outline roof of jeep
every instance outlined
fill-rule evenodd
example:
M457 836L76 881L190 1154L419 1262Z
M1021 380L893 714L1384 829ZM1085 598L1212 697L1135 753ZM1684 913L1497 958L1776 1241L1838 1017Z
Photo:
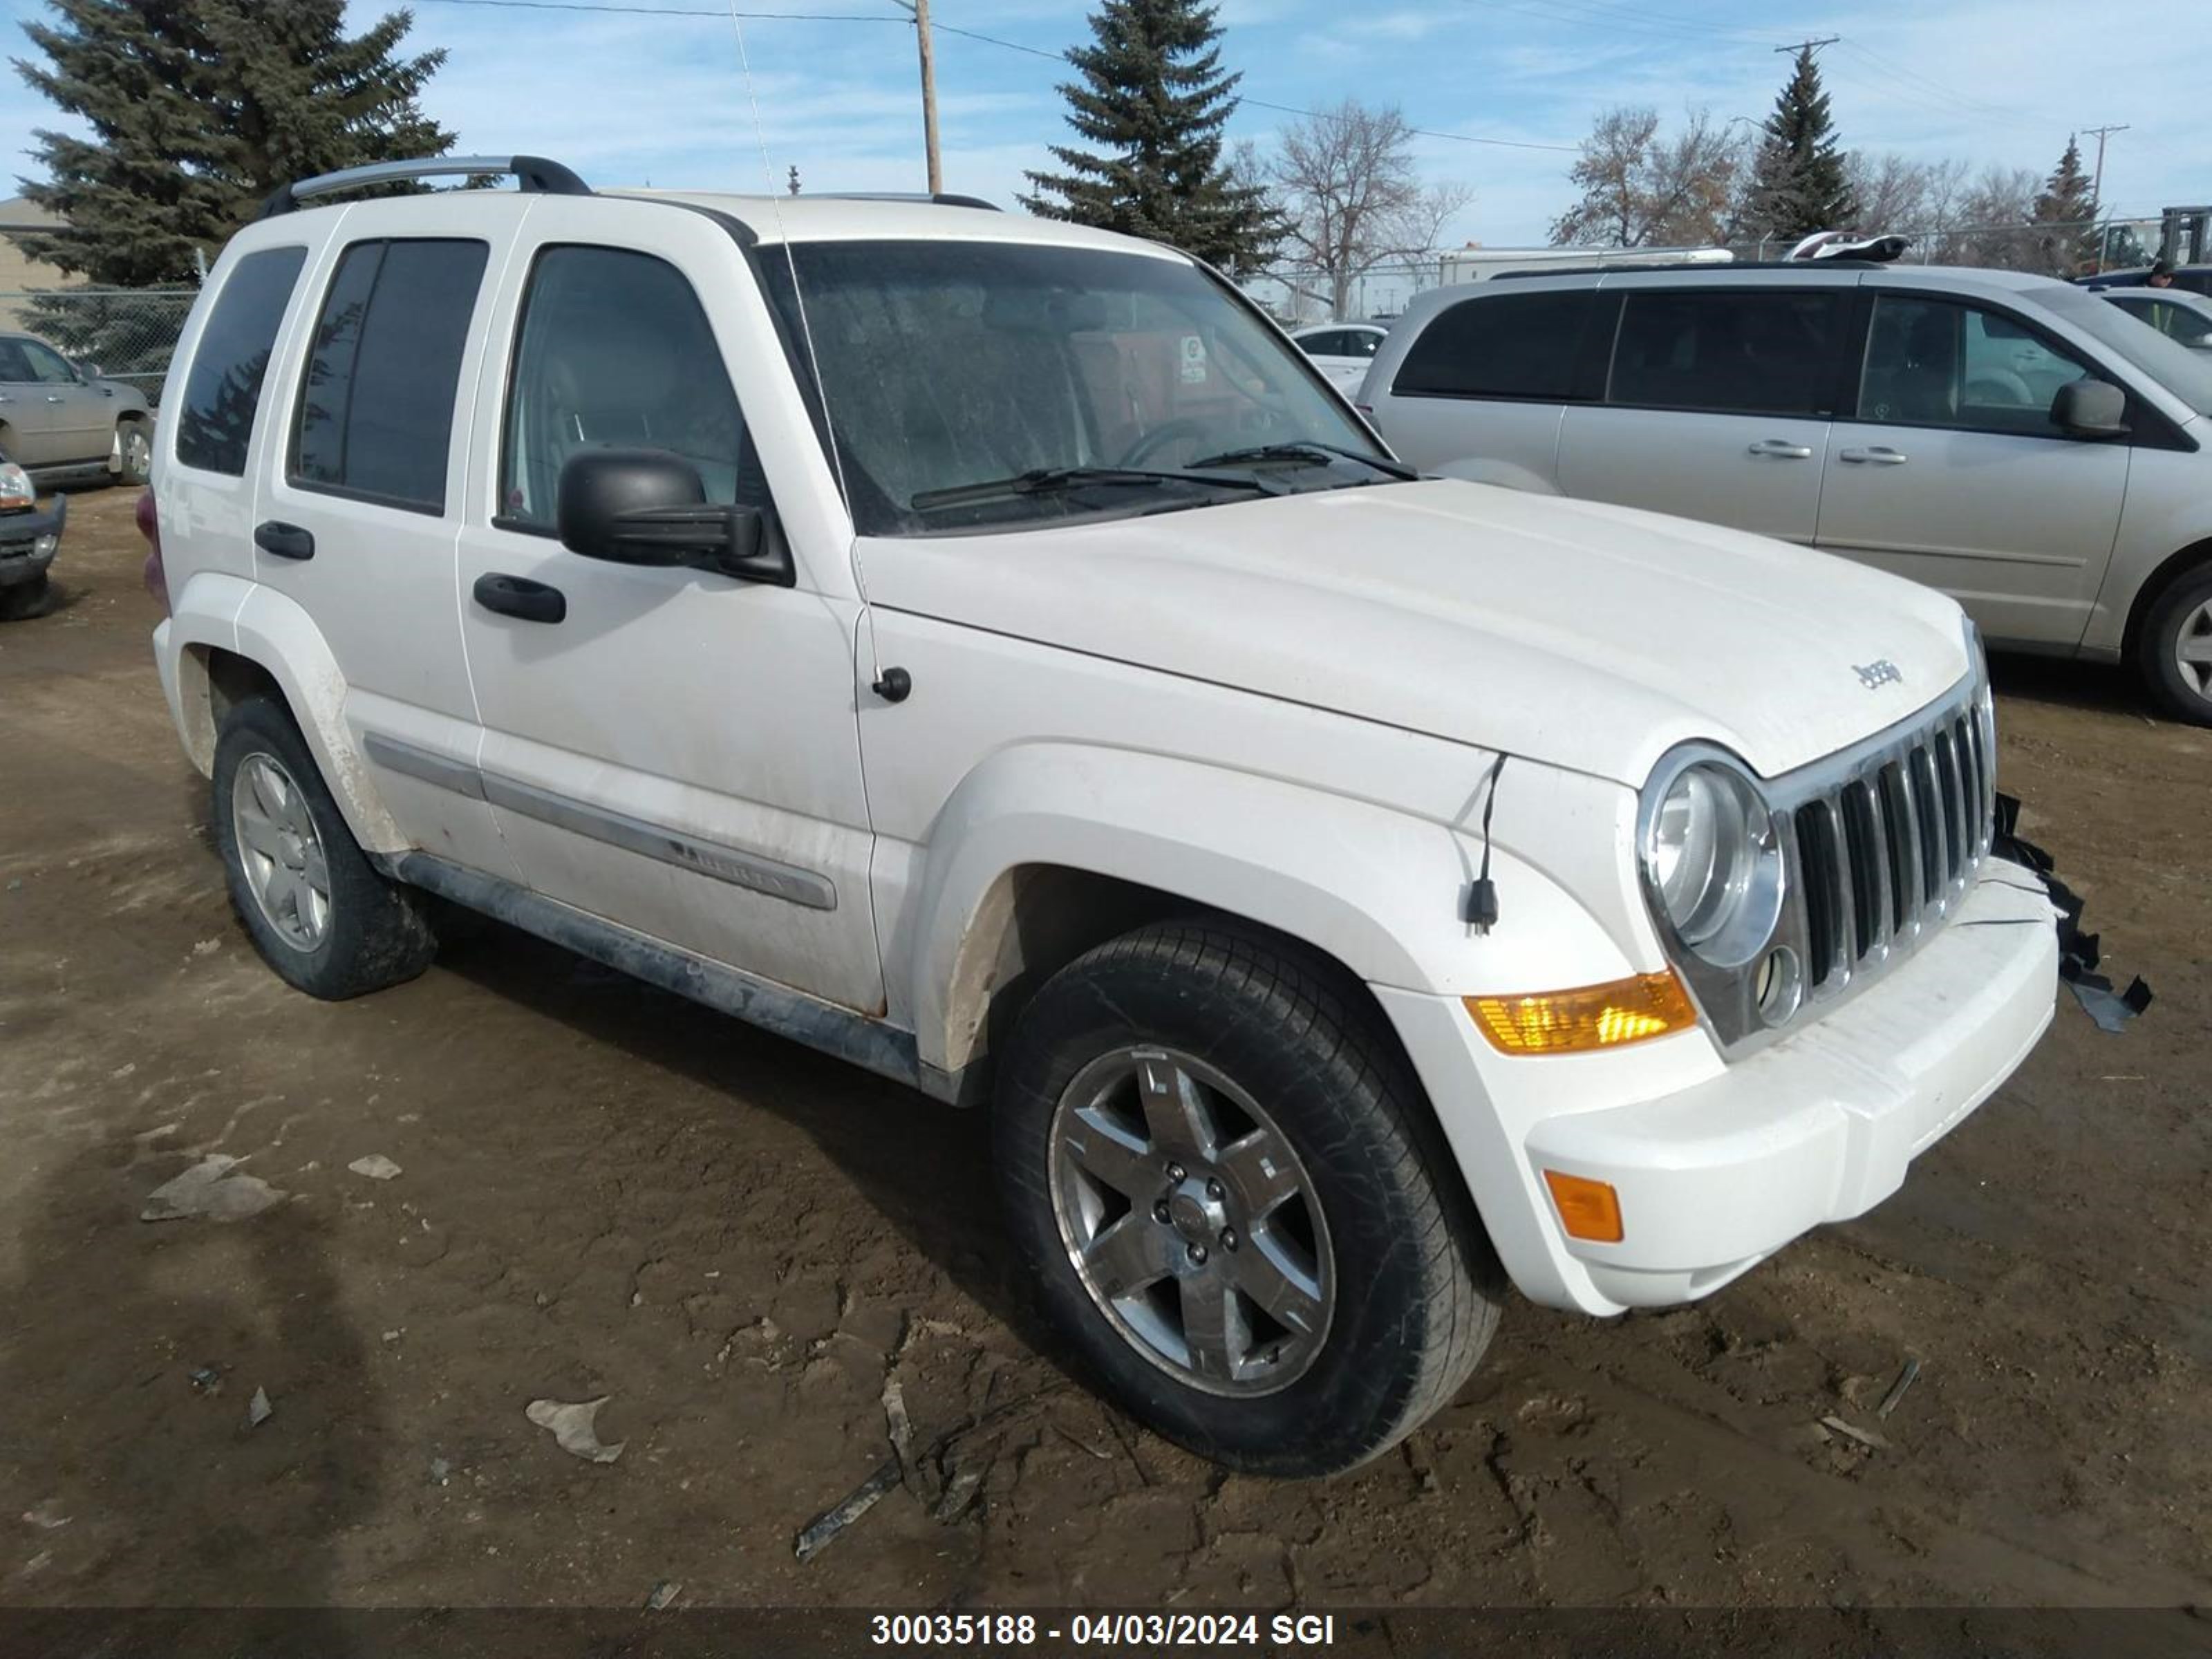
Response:
M878 240L928 240L1012 241L1031 244L1086 246L1178 258L1172 249L1130 237L1060 222L969 206L917 200L814 196L778 196L640 189L599 191L599 197L674 202L728 215L742 222L764 242Z

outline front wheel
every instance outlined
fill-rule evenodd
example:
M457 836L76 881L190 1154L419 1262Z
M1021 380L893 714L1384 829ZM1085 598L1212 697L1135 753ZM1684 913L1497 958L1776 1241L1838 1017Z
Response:
M1327 1475L1383 1452L1446 1402L1471 1371L1495 1330L1501 1276L1407 1064L1348 978L1326 961L1234 926L1194 921L1148 927L1096 949L1050 979L1018 1021L995 1106L995 1152L1011 1232L1036 1274L1046 1309L1127 1408L1190 1449L1241 1470L1289 1476Z
M2156 600L2146 617L2137 642L2138 666L2156 701L2173 717L2197 725L2212 725L2212 568L2203 568L2178 578Z

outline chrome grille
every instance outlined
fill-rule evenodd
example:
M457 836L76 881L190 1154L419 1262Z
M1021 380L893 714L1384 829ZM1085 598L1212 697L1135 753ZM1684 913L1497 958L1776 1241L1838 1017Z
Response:
M1993 731L1986 693L1972 682L1938 707L1854 749L1776 781L1770 789L1782 836L1788 896L1775 942L1794 951L1802 967L1806 1004L1832 999L1905 952L1940 924L1963 897L1990 844L1994 809Z

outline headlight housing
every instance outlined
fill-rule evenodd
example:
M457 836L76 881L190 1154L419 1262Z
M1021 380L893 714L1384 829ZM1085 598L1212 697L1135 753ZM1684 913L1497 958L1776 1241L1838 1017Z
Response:
M21 465L13 463L0 462L0 510L16 510L35 506L35 492L27 474Z
M1681 945L1716 968L1737 969L1750 963L1768 943L1778 921L1784 888L1780 838L1771 811L1754 781L1730 756L1708 746L1692 745L1670 754L1646 787L1639 816L1639 855L1645 886L1655 910Z

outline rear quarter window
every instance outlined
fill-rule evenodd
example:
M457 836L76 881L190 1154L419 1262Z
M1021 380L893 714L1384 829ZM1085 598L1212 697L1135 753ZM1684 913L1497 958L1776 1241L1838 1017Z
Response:
M244 473L252 430L273 343L305 260L305 247L292 246L264 250L244 256L230 272L203 330L186 377L176 422L175 456L180 465L236 477Z
M1573 396L1576 368L1581 340L1596 305L1594 290L1578 290L1485 295L1468 298L1439 313L1413 343L1393 383L1393 392L1413 395L1569 401Z

